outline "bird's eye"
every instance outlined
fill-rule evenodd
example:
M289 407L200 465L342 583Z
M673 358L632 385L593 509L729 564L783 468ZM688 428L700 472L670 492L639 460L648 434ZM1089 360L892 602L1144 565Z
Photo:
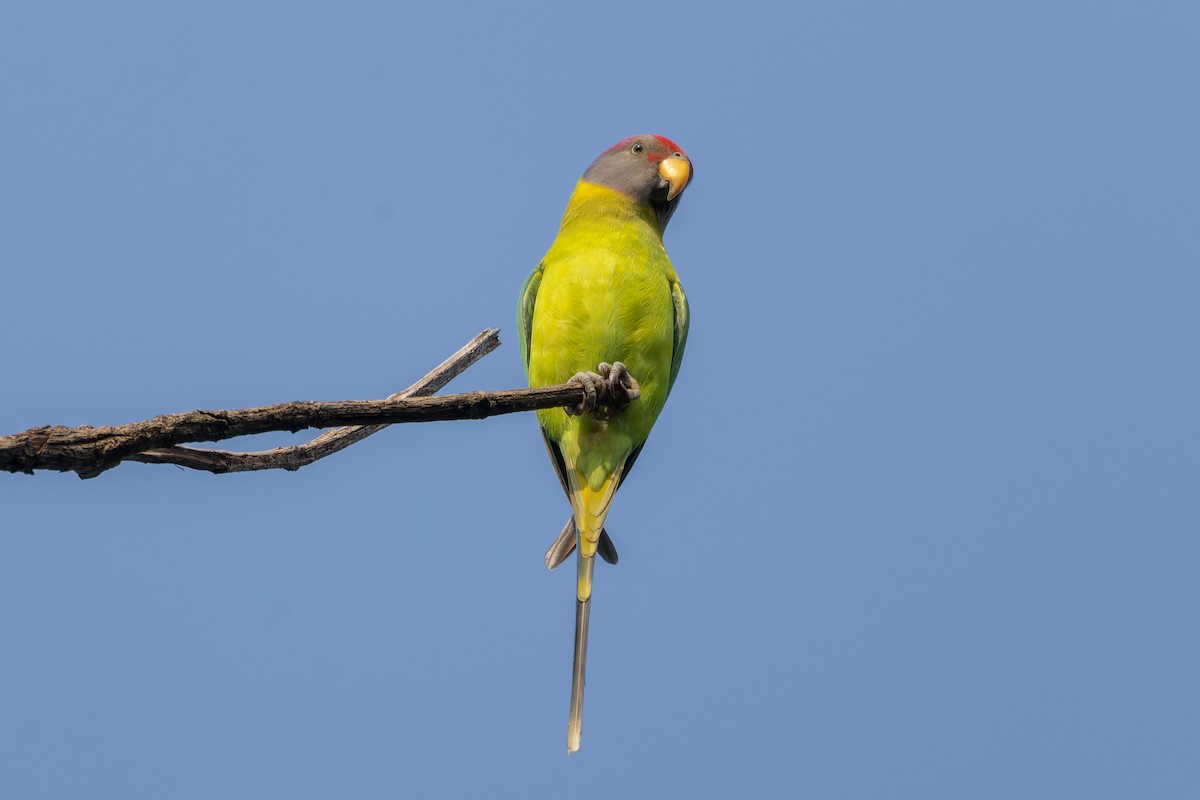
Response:
M638 142L631 146L631 152L635 154L640 154L645 150L643 143Z
M673 153L673 157L678 158L683 158L683 154L677 151Z

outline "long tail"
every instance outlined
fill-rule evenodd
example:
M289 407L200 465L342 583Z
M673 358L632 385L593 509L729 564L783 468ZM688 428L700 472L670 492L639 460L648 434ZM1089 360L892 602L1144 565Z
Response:
M595 561L594 557L586 557L581 554L578 559L578 587L576 609L573 670L567 740L567 753L574 753L580 749L587 649L590 608L590 591Z
M577 545L577 594L575 640L572 684L567 741L568 753L576 752L580 747L589 617L595 559L607 514L614 494L619 483L624 459L615 470L601 481L599 487L594 489L581 479L570 462L567 474L575 525L578 534Z

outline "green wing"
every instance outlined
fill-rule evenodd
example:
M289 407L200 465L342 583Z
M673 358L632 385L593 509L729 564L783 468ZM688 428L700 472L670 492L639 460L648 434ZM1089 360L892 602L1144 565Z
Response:
M671 292L674 310L674 335L670 377L668 387L668 393L675 381L680 369L687 340L690 320L690 313L687 299L680 282L676 279L671 282Z
M673 326L673 344L671 366L668 388L668 393L674 383L680 369L687 340L690 320L690 313L687 298L677 278L670 281L670 286L674 311ZM634 447L627 460L620 480L622 484L627 477L644 446L644 441Z
M528 371L533 317L536 298L544 272L544 264L539 264L528 276L521 289L518 307L518 329L520 350L523 365Z

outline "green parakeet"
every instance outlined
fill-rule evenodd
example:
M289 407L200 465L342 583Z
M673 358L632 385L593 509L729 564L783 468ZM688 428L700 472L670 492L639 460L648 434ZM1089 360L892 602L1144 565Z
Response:
M617 554L603 526L615 492L629 472L662 409L679 370L688 334L689 308L682 287L662 243L662 235L692 174L691 160L677 144L661 136L645 135L627 138L602 153L583 174L569 200L556 240L522 287L518 315L521 350L531 388L557 384L579 377L593 391L596 376L609 384L614 394L620 397L631 374L640 386L640 397L626 406L539 410L537 416L550 457L571 503L572 518L546 556L551 569L577 547L577 592L574 660L567 742L568 753L579 750L592 579L596 553L615 564Z

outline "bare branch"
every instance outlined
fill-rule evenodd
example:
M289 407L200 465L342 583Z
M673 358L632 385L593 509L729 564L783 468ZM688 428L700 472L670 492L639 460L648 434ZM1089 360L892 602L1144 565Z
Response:
M480 419L495 415L559 407L590 405L593 399L597 408L626 401L611 395L609 384L596 374L597 397L591 398L583 385L576 382L541 388L435 396L412 396L373 401L296 402L232 411L197 411L159 416L145 421L118 426L92 427L43 426L0 438L0 470L31 473L38 469L75 472L83 478L94 477L126 460L134 459L188 465L176 446L187 442L218 441L238 436L285 430L295 432L303 429L342 426L379 426L396 423ZM353 442L332 437L303 458L317 459L322 448L340 449ZM413 392L430 389L439 379L436 370L412 388ZM357 441L374 431L344 433L346 439ZM229 454L237 456L256 456L262 454ZM188 449L187 455L201 452ZM462 362L459 372L468 365Z
M129 456L126 460L148 463L168 463L218 474L280 468L293 471L346 448L385 428L386 424L343 427L327 431L305 444L255 452L239 452L178 446L150 450ZM486 329L410 387L387 398L388 400L433 395L481 358L496 349L500 343L498 329Z

